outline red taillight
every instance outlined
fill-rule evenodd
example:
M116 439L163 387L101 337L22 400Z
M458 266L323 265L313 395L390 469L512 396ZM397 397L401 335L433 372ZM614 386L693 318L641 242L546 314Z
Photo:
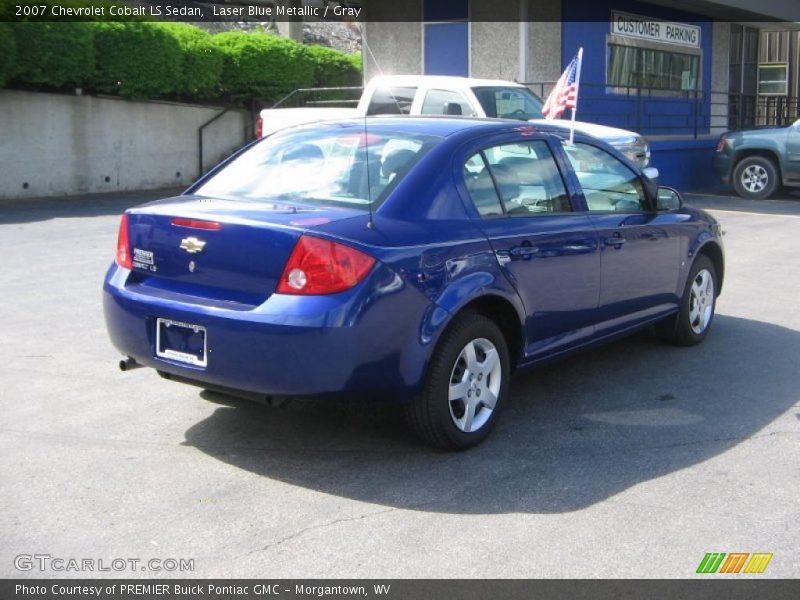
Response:
M222 226L217 222L199 220L184 218L174 218L170 221L172 225L190 228L208 230L220 230Z
M262 117L259 116L256 121L255 128L255 138L258 139L262 137L263 133L263 121Z
M326 240L304 235L298 241L288 260L276 289L276 293L299 295L321 295L337 293L353 287L363 279L374 265L375 259L353 248Z
M128 214L123 214L121 218L119 229L116 255L115 262L121 267L131 269L132 267L132 259L128 233Z
M725 151L726 144L726 140L727 141L725 137L721 137L719 140L716 150L717 153L721 153Z

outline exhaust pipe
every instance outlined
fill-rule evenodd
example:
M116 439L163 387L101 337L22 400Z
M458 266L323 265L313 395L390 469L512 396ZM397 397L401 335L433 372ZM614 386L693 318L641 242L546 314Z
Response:
M124 372L139 368L143 366L135 361L135 359L129 356L120 360L118 364L120 370Z

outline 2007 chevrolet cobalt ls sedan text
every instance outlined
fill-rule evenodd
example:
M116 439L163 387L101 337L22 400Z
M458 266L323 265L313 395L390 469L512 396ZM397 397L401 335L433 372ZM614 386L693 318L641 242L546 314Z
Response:
M344 393L406 402L411 426L429 443L454 450L471 446L488 436L507 398L511 372L653 325L679 345L697 344L708 334L724 273L721 230L712 216L684 205L676 191L659 187L617 151L595 139L579 135L571 145L561 129L496 120L394 117L320 124L285 131L253 144L198 182L183 195L130 209L122 217L115 263L109 268L104 287L104 307L110 339L129 360L157 369L163 376L202 385L274 396L326 396Z

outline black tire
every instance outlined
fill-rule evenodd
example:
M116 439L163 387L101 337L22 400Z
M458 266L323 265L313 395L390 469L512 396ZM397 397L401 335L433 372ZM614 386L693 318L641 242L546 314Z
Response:
M430 445L449 450L462 450L476 445L488 436L495 424L508 395L510 372L510 358L506 340L499 326L492 320L478 313L468 312L456 316L439 341L428 366L422 391L405 409L410 426L419 437ZM476 430L466 431L454 421L460 417L466 425L466 402L460 400L450 401L449 397L451 378L462 379L472 402L483 403L478 398L482 391L484 399L492 397L490 387L498 388L493 410L481 404L474 408L475 419L472 423ZM478 374L470 374L462 353L469 344L473 344L479 362L489 366L488 354L481 355L484 349L492 350L484 342L496 349L499 362L499 371L495 368L492 373L479 381ZM499 372L499 385L496 377Z
M712 325L715 312L718 281L713 262L706 256L702 254L695 259L689 274L681 301L680 310L676 317L671 318L671 322L666 332L666 336L672 343L682 346L690 346L698 344L704 340ZM699 281L699 276L703 271L707 272L711 279L712 290L709 297L704 298L698 309L703 312L710 302L710 313L704 325L693 311L699 302L693 293L693 285Z
M749 199L764 199L769 197L777 191L781 184L778 168L772 160L763 156L747 156L737 163L733 171L732 182L734 188L739 196Z

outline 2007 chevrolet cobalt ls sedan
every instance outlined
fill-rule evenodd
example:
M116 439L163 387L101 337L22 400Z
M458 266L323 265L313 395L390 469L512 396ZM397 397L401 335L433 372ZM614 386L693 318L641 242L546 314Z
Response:
M453 450L472 446L488 436L508 398L510 372L654 325L677 344L692 345L702 341L709 331L724 272L721 232L716 220L702 211L684 206L676 191L661 187L606 143L578 134L571 145L561 129L497 120L395 117L319 124L288 130L256 142L209 174L180 196L129 209L122 217L115 263L109 268L104 287L104 309L111 341L130 361L156 369L165 377L206 386L279 397L353 395L406 402L410 425L428 443Z

